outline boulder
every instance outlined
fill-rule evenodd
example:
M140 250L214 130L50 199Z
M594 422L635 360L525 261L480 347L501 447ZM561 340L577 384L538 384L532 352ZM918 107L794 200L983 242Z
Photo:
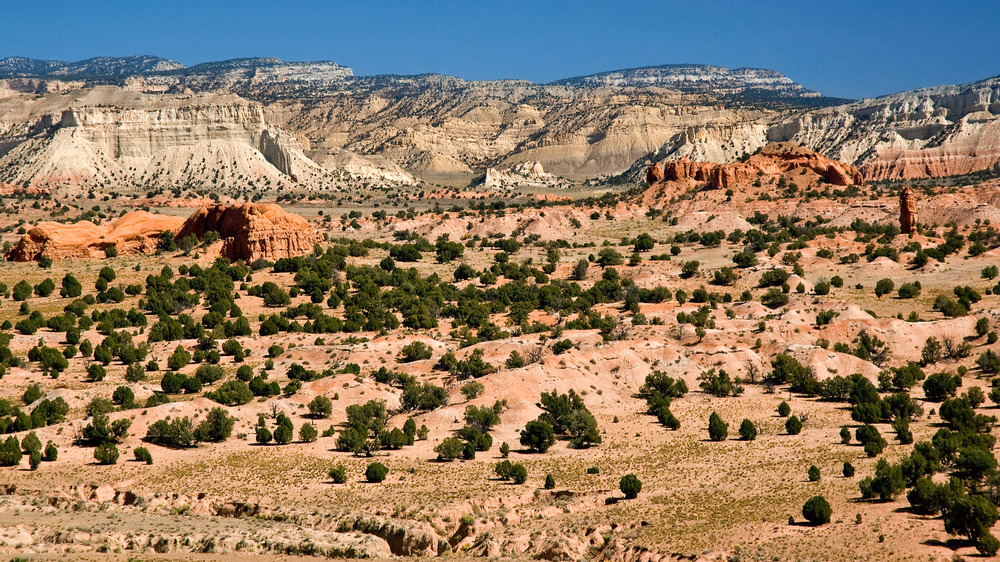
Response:
M233 260L254 261L260 259L272 261L286 257L292 257L308 253L320 238L304 218L286 212L277 204L246 203L234 206L216 205L202 207L187 219L176 234L176 241L192 234L201 239L209 231L218 232L222 241L221 255Z

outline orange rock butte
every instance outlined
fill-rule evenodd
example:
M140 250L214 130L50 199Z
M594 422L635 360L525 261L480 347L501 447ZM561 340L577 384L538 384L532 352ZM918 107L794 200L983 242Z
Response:
M246 203L234 206L215 205L203 207L190 216L182 225L176 236L177 241L193 233L200 238L208 231L218 231L223 243L220 255L236 260L254 261L258 259L275 260L280 258L297 256L311 251L314 244L321 240L305 219L298 215L287 213L277 204Z

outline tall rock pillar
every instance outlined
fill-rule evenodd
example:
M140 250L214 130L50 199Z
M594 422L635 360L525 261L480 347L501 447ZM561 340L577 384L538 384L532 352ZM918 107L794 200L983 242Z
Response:
M903 234L911 234L915 232L916 228L916 222L917 218L915 200L910 186L904 186L900 193L900 229Z

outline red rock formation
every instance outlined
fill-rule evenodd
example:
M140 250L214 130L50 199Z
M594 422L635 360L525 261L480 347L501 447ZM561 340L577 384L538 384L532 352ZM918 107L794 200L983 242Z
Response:
M770 176L782 175L791 171L803 168L809 169L826 179L829 183L839 186L860 185L863 180L857 168L832 160L805 148L789 143L775 143L765 147L745 161L725 164L706 162L696 162L685 157L675 162L664 163L664 179L671 180L690 179L695 181L708 183L711 188L718 189L736 188L753 181L761 175Z
M43 222L28 231L5 257L10 261L30 261L45 256L55 259L72 258L104 258L106 248L114 245L120 255L153 252L156 247L158 238L163 231L174 231L183 223L183 218L136 211L125 215L107 224L96 225L88 221L66 224L51 222Z
M903 234L910 234L916 231L916 205L910 186L904 186L900 193L900 229Z
M664 172L658 163L653 162L647 169L646 179L647 183L651 185L663 180L664 178Z
M197 211L184 222L176 236L177 241L191 234L201 237L208 231L217 231L223 242L221 254L233 260L242 259L250 262L259 259L274 260L284 257L291 257L308 253L320 238L302 217L287 213L277 204L264 204L247 203L235 206L216 205L203 207Z
M689 178L698 181L708 181L713 169L719 165L708 162L696 162L687 157L683 157L679 160L674 162L668 162L664 163L664 172L666 180L675 181L681 179Z

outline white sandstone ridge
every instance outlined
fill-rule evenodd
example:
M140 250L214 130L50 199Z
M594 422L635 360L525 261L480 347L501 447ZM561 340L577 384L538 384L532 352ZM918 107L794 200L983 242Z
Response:
M30 100L9 98L0 105L0 181L20 186L59 188L59 193L72 194L99 187L129 187L139 190L183 187L258 191L290 187L337 188L336 178L306 156L296 138L266 123L261 105L229 94L148 95L109 86L103 86L64 94L51 94Z
M487 168L483 181L483 187L489 189L524 187L557 187L562 188L570 186L567 181L554 175L545 172L541 162L535 161L521 163L505 169Z
M391 161L379 156L362 156L346 150L338 149L333 149L329 151L314 151L309 153L313 160L326 170L347 180L353 180L380 184L384 183L410 185L417 183L416 178Z

